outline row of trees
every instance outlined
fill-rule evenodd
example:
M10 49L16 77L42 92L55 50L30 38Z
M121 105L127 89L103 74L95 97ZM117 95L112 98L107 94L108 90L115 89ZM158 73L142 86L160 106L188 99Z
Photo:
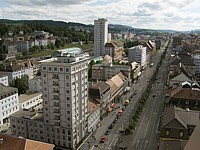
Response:
M156 68L156 70L153 75L152 78L151 78L149 83L141 97L139 101L139 103L136 111L132 117L129 123L129 127L127 128L126 129L126 133L132 133L135 129L137 125L139 119L148 98L151 93L153 85L153 83L156 79L158 72L162 63L162 60L165 58L168 47L168 45L165 50L161 56L161 58Z
M88 41L93 41L93 31L89 32L81 30L77 31L75 28L71 28L71 29L67 27L63 26L54 26L46 24L39 24L41 23L33 24L35 23L27 24L5 24L1 23L0 26L0 34L1 36L5 35L9 31L14 32L12 33L17 34L21 31L24 31L25 34L29 34L34 31L36 30L40 30L45 31L51 33L56 36L61 37L67 37L67 39L66 43L76 42L83 41L86 43L90 42Z

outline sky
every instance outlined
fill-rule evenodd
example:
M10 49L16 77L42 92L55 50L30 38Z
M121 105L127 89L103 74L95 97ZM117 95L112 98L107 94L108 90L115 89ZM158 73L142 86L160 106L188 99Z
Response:
M70 22L77 22L87 24L94 24L94 20L101 18L106 18L109 24L118 24L127 25L132 27L150 29L169 29L181 31L189 30L200 29L200 0L0 0L0 19L27 20L52 20Z

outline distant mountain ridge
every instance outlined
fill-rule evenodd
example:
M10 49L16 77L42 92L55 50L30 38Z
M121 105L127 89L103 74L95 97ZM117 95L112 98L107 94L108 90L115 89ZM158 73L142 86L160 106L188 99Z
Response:
M19 24L17 25L24 24L44 24L52 26L57 26L71 28L87 30L93 30L93 25L91 24L86 24L74 22L55 21L53 20L14 20L4 19L0 19L0 23L3 24ZM150 29L134 28L130 26L117 24L109 24L109 33L110 31L117 32L125 32L130 31L135 32L140 31L157 32L173 33L180 32L180 31L172 30L154 30ZM197 32L200 33L200 29L195 29L197 30L193 30L193 32ZM182 32L192 32L190 31L181 31Z

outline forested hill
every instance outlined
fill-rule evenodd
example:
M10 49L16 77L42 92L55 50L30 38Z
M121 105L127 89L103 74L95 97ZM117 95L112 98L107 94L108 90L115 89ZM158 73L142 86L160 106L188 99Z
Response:
M82 23L70 22L59 21L47 20L16 20L0 19L0 24L2 24L10 26L21 26L25 25L32 26L41 26L41 25L53 27L62 27L70 29L78 29L90 31L93 31L93 25L91 24L87 25ZM118 33L126 31L132 27L127 26L123 25L121 25L109 24L109 32L113 32Z

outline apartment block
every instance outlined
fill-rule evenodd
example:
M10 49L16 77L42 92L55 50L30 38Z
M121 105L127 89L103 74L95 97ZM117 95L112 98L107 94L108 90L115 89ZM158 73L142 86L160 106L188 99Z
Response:
M0 84L0 125L4 125L2 124L5 123L9 122L9 116L14 113L18 111L19 109L19 105L18 107L19 102L18 95L18 90L17 88L9 87L6 86L2 84Z
M130 63L135 61L136 62L140 64L142 68L143 67L146 65L146 47L141 46L143 45L139 45L134 47L129 48L129 52L128 57Z

